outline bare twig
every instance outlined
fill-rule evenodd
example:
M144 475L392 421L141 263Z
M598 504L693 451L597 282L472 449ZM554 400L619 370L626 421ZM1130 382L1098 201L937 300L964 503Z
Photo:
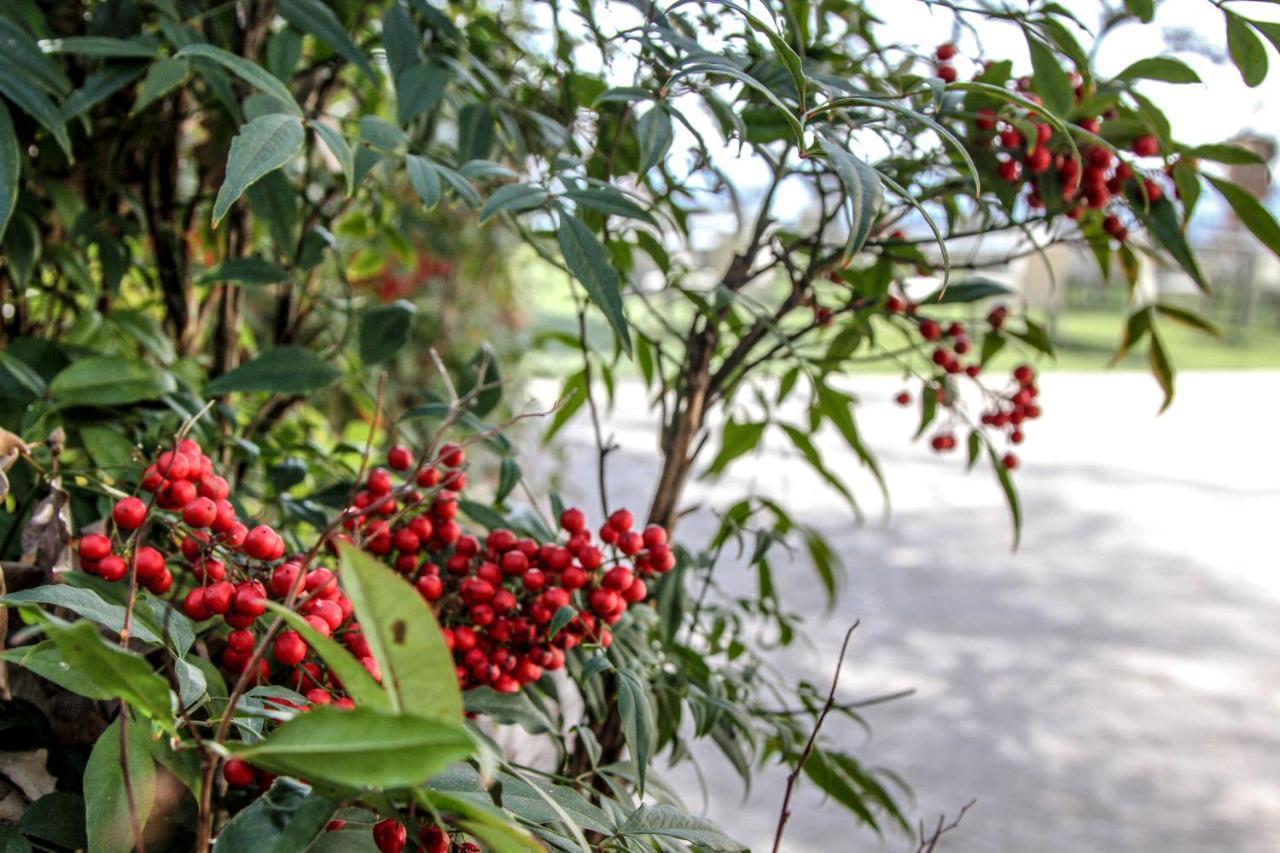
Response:
M943 835L957 828L968 810L976 803L976 799L972 799L964 805L951 822L946 824L946 814L940 814L932 833L926 836L923 820L919 821L919 833L920 839L917 853L933 853L939 841Z
M843 641L827 699L818 717L795 767L788 776L772 849L776 853L781 849L781 842L785 826L790 816L790 804L795 785L804 766L814 749L818 734L827 716L834 706L841 670L849 642L853 633L860 624L860 620L856 620L847 631Z

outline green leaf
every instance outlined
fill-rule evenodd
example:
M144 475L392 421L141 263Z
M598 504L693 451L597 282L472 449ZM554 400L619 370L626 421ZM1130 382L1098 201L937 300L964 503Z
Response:
M174 56L179 59L195 57L207 59L219 64L258 90L276 99L295 116L302 116L302 110L288 89L279 79L257 64L235 54L208 44L198 43L183 48Z
M1245 18L1224 10L1227 33L1228 51L1242 78L1248 87L1256 87L1265 79L1268 68L1268 59L1265 47Z
M16 206L21 174L21 151L9 111L2 101L0 101L0 239L2 239L11 216Z
M403 300L399 300L390 304L374 306L364 311L360 319L359 351L362 362L367 366L383 362L395 355L408 343L417 309L413 303Z
M492 193L480 212L479 219L482 223L498 213L505 211L520 212L538 208L544 205L549 196L546 190L539 186L528 184L508 184L500 187Z
M605 248L590 229L578 219L567 212L561 211L558 239L563 256L572 274L584 287L590 300L603 312L625 350L630 354L632 342L620 292L621 282Z
M214 205L212 222L215 229L231 206L251 185L287 163L299 153L305 141L305 131L300 119L291 115L276 113L261 116L243 125L231 144L224 181L218 192Z
M286 777L277 779L267 793L236 814L218 833L213 853L237 853L249 850L260 850L272 853L303 853L324 829L340 802L312 792L311 786Z
M1020 501L1016 488L1013 483L1009 472L1002 460L997 454L995 448L989 444L988 449L989 459L1005 497L1010 510L1014 528L1014 535L1013 546L1016 551L1019 544L1022 525L1022 515Z
M22 606L43 605L65 609L117 633L123 629L126 607L106 600L94 590L65 583L57 583L17 591L0 598L0 603L10 606ZM162 645L159 628L150 624L149 618L136 609L131 627L131 637L140 641L156 645Z
M921 302L954 303L969 303L992 297L1013 295L1017 292L1002 283L981 277L975 277L951 284L940 290L935 294L924 298Z
M722 432L720 450L706 471L707 476L714 476L723 472L732 461L757 448L767 426L766 422L738 423L731 418L725 422Z
M139 826L144 827L154 804L156 789L155 765L149 749L148 726L138 721L131 721L126 730L129 789L126 788L122 756L121 718L117 718L101 734L92 751L84 771L85 808L86 812L85 823L90 853L124 853L134 849L134 837L127 790L131 789Z
M873 454L862 439L853 412L854 398L823 384L816 385L818 411L830 422L834 425L862 463L869 469L879 486L887 507L889 503L889 492L878 462Z
M355 180L355 153L341 131L319 120L311 122L311 126L338 162L346 182L346 194L348 198L354 190Z
M408 135L396 125L377 116L371 115L364 115L359 119L360 137L374 146L387 152L393 152L408 142Z
M328 668L341 682L344 690L357 705L382 710L391 710L391 704L387 694L358 660L336 641L319 633L297 612L287 609L280 603L268 600L264 604L283 619L291 628L299 633L308 646L318 655Z
M0 46L7 64L11 65L20 77L28 79L46 93L61 98L70 92L72 84L60 65L52 61L24 28L14 21L0 14Z
M331 9L319 0L278 0L278 13L295 27L314 36L344 58L356 66L373 82L377 79L373 67L348 34L346 28Z
M515 825L514 815L478 798L467 798L427 788L415 792L420 802L430 803L436 811L457 816L451 821L482 844L480 848L489 853L542 853L545 848L523 829Z
M176 90L188 80L190 73L190 64L185 60L163 57L153 62L139 87L135 102L129 115L136 115L156 101Z
M876 171L846 150L839 144L825 136L819 136L818 141L832 164L843 185L850 204L851 216L850 232L846 250L846 256L852 255L862 248L877 218L883 199L883 185Z
M1025 35L1029 50L1033 69L1032 82L1032 90L1042 97L1046 106L1058 115L1065 115L1072 109L1074 94L1070 80L1057 55L1050 47L1030 30L1026 28Z
M1156 0L1124 0L1124 4L1127 10L1145 23L1149 23L1154 17Z
M439 626L430 608L420 594L401 576L388 567L353 547L343 546L341 550L339 575L382 676L382 684L390 699L392 709L398 712L435 717L460 724L464 718L452 654L447 649Z
M45 640L37 644L22 646L0 652L0 659L20 666L74 693L95 700L107 700L112 698L112 694L98 686L96 682L86 674L69 666L63 659L57 644L51 640Z
M514 694L499 693L491 688L483 686L469 689L462 694L466 712L488 718L498 723L519 725L531 734L543 734L557 730L552 721L545 711L538 707L523 690Z
M35 87L9 64L0 64L0 94L7 98L42 125L58 143L69 161L73 159L71 142L60 110L46 95Z
M1242 223L1274 254L1280 255L1280 226L1264 206L1245 189L1229 181L1206 174L1205 178L1223 196Z
M571 605L564 605L557 609L548 627L548 639L553 639L559 632L562 629L578 615L578 611Z
M641 179L655 166L663 161L674 140L672 120L669 112L662 104L658 104L643 114L636 123L636 132L640 148L640 163L638 174Z
M445 87L449 80L449 71L442 66L430 64L414 64L396 75L397 110L397 119L401 125L406 125L419 116L431 111L442 99Z
M609 185L577 190L570 190L563 193L561 197L570 200L580 207L588 208L609 215L616 215L640 220L653 225L657 224L651 213L620 190Z
M112 65L89 74L82 87L71 93L62 106L61 115L64 121L69 121L78 117L87 112L94 106L128 86L143 73L143 67L130 65Z
M1189 327L1202 331L1220 338L1224 337L1222 331L1206 317L1181 307L1164 303L1158 303L1153 306L1156 312L1168 317L1177 322Z
M477 391L469 406L470 413L478 417L484 417L493 411L502 400L502 378L497 355L490 344L486 342L479 348L468 362L457 383L459 394L464 396L471 393L478 385L484 386L483 390Z
M1193 157L1233 165L1266 165L1266 160L1255 152L1239 146L1227 144L1207 144L1194 147L1187 152Z
M49 389L54 397L71 404L108 406L132 403L153 399L176 390L175 380L169 372L148 363L132 359L102 356L92 356L76 362L59 372L50 383Z
M152 59L158 55L158 44L152 39L129 39L95 36L78 36L45 41L40 45L49 54L71 54L91 57Z
M719 851L743 851L749 848L725 834L709 819L689 815L670 805L660 804L656 805L642 805L629 815L617 831L617 836L658 836L677 839L692 843L699 849Z
M1116 80L1148 79L1177 84L1188 84L1202 82L1196 72L1180 60L1169 57L1150 57L1134 62L1117 75Z
M267 392L285 394L305 394L325 387L338 379L341 373L314 353L300 346L286 346L265 351L257 357L208 383L205 388L206 396L219 396L233 391L248 392Z
M442 183L440 174L434 163L427 158L411 154L406 154L405 159L406 170L411 184L415 191L429 210L435 207L440 201L442 194Z
M860 513L856 500L846 484L831 472L823 462L820 454L809 436L792 425L782 424L783 429L795 447L805 459L813 470L836 491L844 497L856 515Z
M34 849L42 851L49 849L45 844L34 848L27 838L53 843L57 849L83 850L87 848L85 828L85 802L81 796L55 791L39 798L26 807L19 820L16 830L7 825L0 825L0 849L7 853L31 853Z
M375 789L394 789L419 785L452 763L469 757L476 747L461 724L358 707L350 711L322 705L291 719L258 743L250 745L229 745L233 751L254 765L276 773L352 787ZM448 684L456 685L456 679L451 672Z
M229 282L252 285L263 285L287 281L290 275L287 271L259 256L254 255L226 260L202 275L198 281L202 284L221 282Z
M869 808L862 793L855 789L849 778L831 761L824 750L816 749L805 763L803 770L806 776L818 786L821 790L854 814L878 833L880 832L879 823Z
M841 576L844 571L843 565L823 536L814 529L806 529L804 535L806 549L826 593L828 610L834 606Z
M66 623L46 616L42 620L46 633L57 645L67 665L89 676L103 692L125 701L135 711L148 717L167 730L172 732L174 724L169 688L165 680L153 670L145 658L130 651L105 643L91 622Z
M393 0L388 7L382 19L381 33L389 67L393 77L397 77L417 61L422 34L413 21L407 9L400 0Z
M1151 330L1151 308L1143 308L1132 313L1127 319L1124 334L1120 344L1110 361L1110 365L1118 364L1132 348L1138 344Z
M1166 411L1172 403L1174 398L1174 368L1162 340L1153 326L1151 330L1149 348L1149 360L1152 373L1164 393L1164 400L1160 408L1159 413Z
M1210 288L1186 239L1180 226L1175 208L1167 198L1163 198L1144 209L1137 206L1132 208L1147 229L1180 265L1204 292L1208 292Z
M647 767L654 740L655 728L653 710L648 692L642 680L636 674L624 669L617 669L615 676L619 712L622 720L624 736L636 775L639 796L644 796Z

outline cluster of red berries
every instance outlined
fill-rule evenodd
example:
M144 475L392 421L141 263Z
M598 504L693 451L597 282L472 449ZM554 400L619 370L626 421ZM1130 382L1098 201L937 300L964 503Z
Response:
M1003 182L1027 187L1027 203L1034 209L1045 208L1045 193L1051 189L1059 194L1067 216L1078 221L1095 211L1105 233L1121 244L1128 239L1128 229L1122 217L1123 205L1112 203L1127 197L1131 205L1143 207L1164 198L1164 186L1151 175L1142 175L1104 146L1087 146L1080 150L1081 159L1077 160L1066 141L1055 136L1053 128L1020 109L1002 119L994 108L984 107L977 111L972 123L977 132L972 141L979 146L998 145L996 173ZM1132 153L1143 159L1161 154L1157 137L1148 134L1136 137L1131 144ZM1085 116L1075 121L1080 128L1096 135L1104 116ZM1014 83L1024 97L1038 102L1038 98L1028 91L1031 82L1025 76ZM1085 95L1083 84L1077 79L1075 99L1078 105ZM1019 125L1030 126L1034 139L1027 139Z
M505 529L494 529L483 538L463 533L458 523L458 494L466 484L463 448L446 444L437 457L438 466L415 468L409 449L395 446L388 455L388 469L374 469L356 494L345 527L363 549L383 559L411 582L435 611L455 660L458 682L464 689L484 685L509 693L564 665L565 652L584 642L608 646L612 639L609 627L620 619L629 605L643 601L649 593L644 577L670 570L676 561L663 528L654 525L637 532L630 511L616 510L599 530L597 545L579 508L565 509L560 519L565 541L538 542Z
M973 350L964 323L956 322L943 325L932 319L916 317L918 306L892 294L886 301L886 310L891 314L903 314L916 318L918 331L924 340L936 344L931 353L931 360L940 373L928 384L938 403L947 404L949 398L946 377L961 374L975 380L982 374L980 359L964 363L963 358ZM1012 371L1012 386L999 394L983 388L990 401L990 407L981 416L981 426L1005 430L1007 441L1016 445L1024 440L1022 426L1025 421L1040 417L1041 411L1036 400L1038 396L1034 370L1030 365L1021 364ZM959 445L955 435L948 427L931 436L930 445L935 452L944 453L955 449ZM1000 304L988 313L986 320L991 332L1003 328L1009 313L1008 308ZM1009 451L1003 458L1004 466L1011 471L1019 465L1019 459ZM904 389L894 397L899 406L909 405L913 397Z
M419 850L423 853L482 853L482 848L473 842L452 842L446 829L437 824L422 826L418 834ZM373 839L380 853L400 853L405 849L408 839L408 831L405 825L396 819L386 819L375 824L373 831ZM331 821L327 829L332 830L342 828L346 823L342 821Z

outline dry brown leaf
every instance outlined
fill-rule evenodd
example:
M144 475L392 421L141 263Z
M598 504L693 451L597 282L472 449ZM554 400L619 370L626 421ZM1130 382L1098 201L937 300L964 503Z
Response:
M68 571L73 567L70 543L72 532L72 523L68 493L63 489L61 477L54 477L50 482L50 493L35 506L21 536L22 562L43 569L55 572Z

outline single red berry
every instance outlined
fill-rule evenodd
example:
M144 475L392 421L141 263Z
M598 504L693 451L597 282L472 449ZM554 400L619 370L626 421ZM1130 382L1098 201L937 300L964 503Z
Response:
M290 630L284 630L274 639L273 652L277 661L287 666L296 666L305 658L307 651L307 644L297 632Z
M462 466L465 460L465 452L459 445L451 443L441 446L438 456L440 463L446 467L453 468L458 468Z
M906 406L910 404L911 400L911 395L906 391L901 391L896 395L895 400L896 403L901 406Z
M208 528L213 524L217 516L217 506L212 499L204 497L197 497L182 508L182 520L190 527L198 529Z
M561 515L560 520L561 527L569 533L577 533L583 531L586 526L586 518L582 510L575 508L570 508L565 510Z
M204 605L204 598L205 590L201 587L194 587L185 597L183 603L183 612L189 618L197 622L210 618L211 614Z
M941 79L944 83L954 83L958 77L958 73L954 67L949 65L939 65L936 71L937 77Z
M114 582L122 580L128 573L128 565L122 558L114 555L110 555L101 559L98 563L98 569L97 574L105 580Z
M941 61L950 61L957 53L957 46L951 42L947 42L938 46L935 51L935 57Z
M412 466L414 459L412 452L406 447L402 445L395 445L388 453L387 461L389 466L393 469L400 471L408 470Z
M251 558L261 560L271 560L276 552L277 543L280 538L273 528L268 525L259 525L248 532L243 545L244 552Z
M142 547L137 549L133 558L139 581L146 584L159 578L166 570L164 557L159 551L151 547Z
M227 637L227 643L229 648L239 654L249 654L253 650L256 640L255 636L252 632L242 629L238 629L230 632Z
M448 834L439 825L433 825L423 829L420 834L420 841L426 853L448 853L450 845Z
M265 612L265 591L260 583L254 582L244 582L239 585L234 596L234 608L238 614L255 617Z
M1134 141L1132 148L1133 152L1139 156L1146 157L1152 157L1158 155L1160 150L1159 142L1155 136L1151 135L1145 135L1137 137Z
M112 551L111 540L103 534L86 534L81 538L78 549L81 559L100 560L110 555Z
M1047 148L1041 145L1028 155L1027 160L1027 165L1030 171L1035 174L1041 174L1048 170L1052 162L1052 156Z
M255 782L253 768L246 762L237 758L231 758L224 763L222 771L223 777L231 787L247 787Z
M190 464L187 456L181 452L167 451L160 454L156 461L157 472L165 479L171 482L185 479L190 471Z
M1002 462L1005 468L1010 471L1015 470L1019 464L1019 460L1017 456L1011 452L1005 454L1002 459Z
M122 499L114 506L112 516L115 523L120 530L131 531L141 527L147 515L147 506L142 500L136 497L131 496Z
M1009 183L1014 183L1019 181L1021 177L1021 164L1015 160L1001 160L997 167L997 173L1000 179Z

